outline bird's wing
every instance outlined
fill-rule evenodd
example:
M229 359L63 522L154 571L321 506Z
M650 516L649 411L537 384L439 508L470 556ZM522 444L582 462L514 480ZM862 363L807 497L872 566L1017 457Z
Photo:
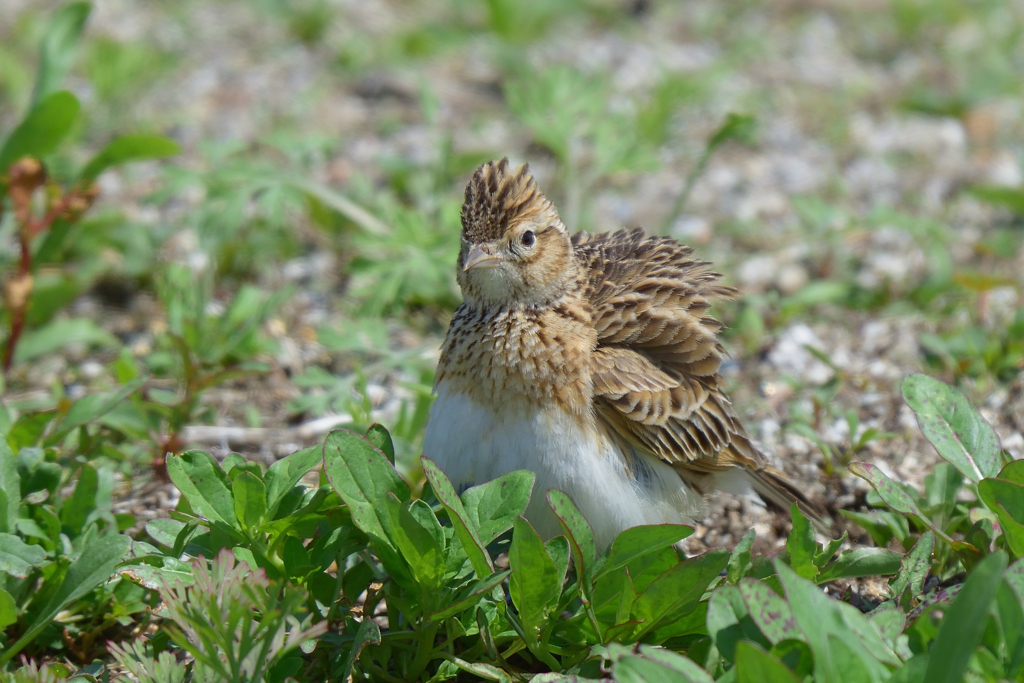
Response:
M693 257L691 250L668 238L645 237L641 229L594 236L579 234L574 237L575 251L586 275L582 294L591 306L599 341L591 365L598 416L621 437L668 462L682 472L710 473L740 466L756 471L763 467L763 459L751 443L723 391L718 371L725 352L716 336L723 325L706 314L713 301L734 297L734 289L717 284L719 276L708 268L708 264Z

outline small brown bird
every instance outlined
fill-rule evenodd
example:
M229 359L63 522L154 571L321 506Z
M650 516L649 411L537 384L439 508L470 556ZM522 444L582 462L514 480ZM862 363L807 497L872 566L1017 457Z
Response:
M735 290L717 283L720 276L673 239L646 236L641 228L597 235L569 234L552 203L539 190L526 165L511 169L507 159L481 165L466 188L457 278L465 300L454 316L444 342L435 382L436 397L425 433L424 450L460 488L480 484L516 469L531 469L538 477L526 516L545 539L561 532L544 496L553 487L567 492L593 527L598 544L605 548L621 530L641 524L690 523L700 514L704 494L716 489L757 493L786 508L795 500L808 509L799 491L766 466L723 392L724 382L718 373L725 351L716 337L723 325L707 314L713 301L735 297Z

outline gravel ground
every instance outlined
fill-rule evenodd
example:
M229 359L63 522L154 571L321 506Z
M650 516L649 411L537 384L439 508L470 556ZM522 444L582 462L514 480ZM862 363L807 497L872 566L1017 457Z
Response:
M836 0L792 1L770 8L711 0L681 3L632 1L633 18L614 30L598 20L565 20L546 39L523 48L520 58L534 66L564 64L583 73L610 73L613 104L627 110L665 74L696 76L716 68L707 97L678 116L654 170L616 175L599 184L587 201L592 230L662 225L706 138L730 110L756 114L759 136L753 146L730 144L712 159L670 232L709 259L748 297L785 297L844 268L851 281L868 288L886 282L894 299L908 292L926 275L929 244L878 212L884 206L949 226L953 264L973 270L998 270L1018 283L990 294L985 325L1003 325L1021 305L1024 251L993 261L977 246L1010 218L960 192L969 182L1021 185L1022 99L990 97L957 118L923 115L898 106L915 87L956 79L940 55L986 39L969 25L923 45L901 45L879 8ZM200 141L259 140L281 121L343 141L314 171L316 179L343 190L354 172L379 181L387 158L424 163L437 157L441 136L450 133L456 151L490 150L531 164L542 186L553 182L555 164L510 114L502 97L494 44L481 35L422 61L373 64L353 75L336 69L337 53L347 46L379 43L446 10L446 3L355 0L329 1L334 18L316 45L303 45L266 11L242 2L133 3L128 0L98 0L89 32L126 41L150 41L182 58L171 75L141 88L125 117L168 132L183 145L182 166L201 167ZM923 369L920 336L943 329L943 321L908 308L866 313L823 306L778 323L751 349L732 339L733 360L726 369L735 405L773 463L832 509L862 504L867 484L847 474L825 475L823 454L812 442L785 429L795 409L813 413L813 392L838 377L843 384L816 428L825 441L843 449L851 438L843 412L856 411L861 427L894 432L897 438L873 441L851 459L869 461L918 488L937 460L898 393L903 377ZM216 452L231 448L266 460L318 441L331 421L295 428L314 417L289 415L283 405L301 392L289 378L312 364L339 365L317 340L315 330L343 318L334 300L345 295L337 273L346 255L315 251L262 277L262 285L297 283L302 290L272 330L282 340L279 367L271 376L208 392L220 427L245 427L243 405L257 408L267 432L188 432L189 439ZM753 526L761 552L780 546L788 531L787 517L738 499L715 497L687 549L729 546ZM967 384L1013 458L1024 457L1024 379L1012 384ZM181 206L156 210L142 202L159 178L152 168L138 167L103 180L103 202L156 225L181 221ZM89 296L72 310L101 320L104 326L143 345L153 332L155 302L141 294L119 312ZM81 351L38 363L19 378L21 393L44 392L54 379L80 384L90 362L106 360ZM124 504L147 519L176 503L168 487L151 481L137 488ZM398 409L402 376L371 376L376 416L387 425ZM187 225L182 225L164 248L164 258L189 262L198 246ZM396 346L437 348L443 329L415 335L403 331L390 335ZM806 216L808 198L820 198L837 209L810 228ZM19 17L30 0L9 0L0 7L0 27ZM426 85L436 96L435 120L426 120L417 95ZM71 84L88 106L92 95L82 80ZM808 345L830 357L831 367L807 351ZM853 543L867 538L851 530Z

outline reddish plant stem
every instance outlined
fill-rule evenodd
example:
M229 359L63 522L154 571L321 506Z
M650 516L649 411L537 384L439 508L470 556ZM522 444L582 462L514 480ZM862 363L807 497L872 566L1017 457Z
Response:
M78 191L74 190L66 194L57 202L38 220L32 220L30 212L24 212L25 223L20 226L19 237L21 256L18 270L19 278L29 277L32 270L32 261L31 242L39 234L50 227L61 214L68 210L73 200L78 197ZM3 374L7 375L12 365L16 348L24 327L25 316L30 295L23 296L20 305L12 306L10 332L4 351L2 363Z

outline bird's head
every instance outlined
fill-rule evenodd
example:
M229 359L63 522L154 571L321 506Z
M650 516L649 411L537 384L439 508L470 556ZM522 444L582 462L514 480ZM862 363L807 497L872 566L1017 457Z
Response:
M506 157L497 163L489 162L479 167L467 186L461 217L463 227L457 273L457 278L466 302L480 306L544 305L561 297L573 283L576 274L570 238L554 206L540 191L526 164L512 169Z

